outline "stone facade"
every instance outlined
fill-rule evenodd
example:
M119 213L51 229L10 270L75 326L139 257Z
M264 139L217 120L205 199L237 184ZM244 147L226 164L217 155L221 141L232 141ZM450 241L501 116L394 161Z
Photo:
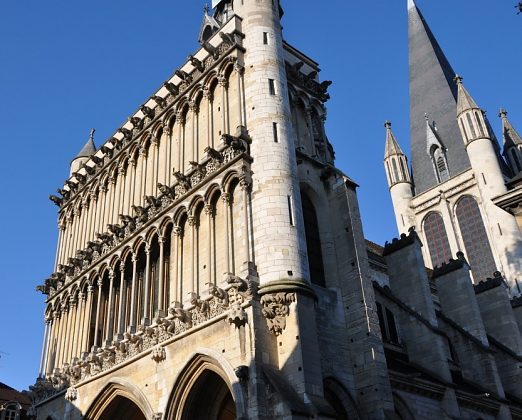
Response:
M111 419L123 416L138 419L305 419L522 418L518 381L521 358L519 301L512 301L498 278L473 289L467 264L460 259L427 277L420 238L413 231L383 248L365 241L354 182L334 166L333 149L324 132L328 83L318 80L318 64L283 40L280 19L282 8L275 0L216 1L212 16L206 13L200 36L201 48L97 151L91 138L72 164L70 178L52 201L59 206L59 241L55 271L38 289L47 296L46 326L39 379L30 391L37 419ZM454 285L470 308L466 312L451 291ZM502 320L490 314L491 308L502 308Z

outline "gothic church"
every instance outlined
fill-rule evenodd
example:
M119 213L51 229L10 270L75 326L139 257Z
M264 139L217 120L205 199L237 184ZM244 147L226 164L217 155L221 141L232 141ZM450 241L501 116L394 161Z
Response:
M416 5L409 0L412 145L412 173L388 123L385 164L401 237L381 247L364 239L354 182L334 165L334 151L324 131L329 82L319 80L319 64L283 39L280 21L283 10L278 0L214 0L200 30L200 48L97 149L92 135L71 165L69 177L52 201L58 206L59 239L55 270L37 289L46 295L45 330L39 378L31 388L32 414L38 419L170 419L187 420L288 419L522 419L522 298L517 297L520 243L516 212L520 197L516 180L522 160L522 141L503 113L506 162L501 155L488 120L457 79Z

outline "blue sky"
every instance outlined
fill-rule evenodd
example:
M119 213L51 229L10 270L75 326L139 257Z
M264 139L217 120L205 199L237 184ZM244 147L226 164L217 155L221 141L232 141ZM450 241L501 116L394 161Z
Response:
M198 46L197 39L204 1L157 0L152 1L123 0L76 2L53 0L4 1L0 17L0 135L4 158L0 166L0 179L3 195L0 211L0 263L0 381L19 389L26 388L37 377L43 331L44 299L33 288L52 272L56 240L56 208L47 198L67 177L70 161L86 142L90 128L96 128L97 145L108 138ZM408 89L406 0L345 1L286 0L283 25L286 40L322 64L321 78L333 81L328 109L327 133L336 150L338 166L360 184L359 196L366 237L382 244L397 234L382 163L384 146L384 120L391 119L395 133L404 149L408 150ZM515 0L435 0L417 0L419 5L455 70L464 76L466 86L478 103L487 111L499 135L498 108L505 107L513 124L522 132L521 65L522 16L516 16Z

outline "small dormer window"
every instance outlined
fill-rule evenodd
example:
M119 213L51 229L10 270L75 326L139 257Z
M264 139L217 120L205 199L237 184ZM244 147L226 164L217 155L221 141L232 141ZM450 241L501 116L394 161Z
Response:
M445 154L443 149L439 147L433 146L431 151L431 155L432 161L437 177L439 183L448 180L450 177Z

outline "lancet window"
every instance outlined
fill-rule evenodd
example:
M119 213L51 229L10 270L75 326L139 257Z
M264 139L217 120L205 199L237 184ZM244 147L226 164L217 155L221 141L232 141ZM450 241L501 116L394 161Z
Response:
M446 230L443 219L439 213L431 212L424 220L423 227L431 259L432 267L438 266L449 261L451 257L451 251Z

